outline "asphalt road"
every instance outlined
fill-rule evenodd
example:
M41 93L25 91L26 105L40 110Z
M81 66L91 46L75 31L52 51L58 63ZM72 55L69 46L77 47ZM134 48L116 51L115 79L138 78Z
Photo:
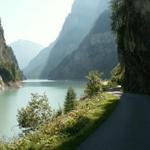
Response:
M112 114L100 127L77 148L77 150L150 150L150 96L145 96L130 94L123 94L120 99L119 103L116 109Z

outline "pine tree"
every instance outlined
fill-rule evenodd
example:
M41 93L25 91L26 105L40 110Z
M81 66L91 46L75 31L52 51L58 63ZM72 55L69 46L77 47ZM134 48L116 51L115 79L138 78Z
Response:
M70 87L67 92L67 93L64 104L64 112L65 114L74 109L76 97L76 94L73 88Z

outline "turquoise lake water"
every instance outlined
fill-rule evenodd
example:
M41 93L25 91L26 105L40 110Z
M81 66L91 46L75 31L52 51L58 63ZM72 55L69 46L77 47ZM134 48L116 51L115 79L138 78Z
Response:
M79 81L58 81L38 80L26 80L28 81L23 81L22 84L21 88L17 89L10 89L0 92L0 137L8 137L17 136L17 134L21 131L18 129L16 116L17 114L17 110L26 105L31 98L31 93L46 94L48 97L50 106L54 109L58 109L60 105L62 108L67 90L70 86L74 88L76 92L78 97L82 96L84 92L85 82Z

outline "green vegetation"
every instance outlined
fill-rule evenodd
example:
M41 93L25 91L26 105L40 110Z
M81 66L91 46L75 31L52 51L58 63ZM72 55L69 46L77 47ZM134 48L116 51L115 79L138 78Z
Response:
M5 40L4 35L4 31L1 24L1 20L0 23L0 75L5 83L8 83L12 81L12 82L16 81L21 80L22 76L21 72L18 66L17 61L15 57L11 48L12 47L7 46Z
M0 149L5 150L32 150L30 149L37 150L45 149L52 150L50 149L61 150L72 150L76 148L83 140L87 138L87 136L91 134L103 121L105 121L115 108L116 107L118 102L117 98L109 94L105 93L100 94L100 93L96 96L91 97L93 98L87 98L81 101L78 101L77 105L76 105L75 109L65 115L62 115L54 118L50 121L46 123L39 126L37 130L27 133L23 135L17 139L15 139L9 143L1 142L0 147Z
M125 18L126 20L125 15L126 12L125 7L125 2L122 0L113 0L111 1L112 5L111 4L112 8L112 17L111 15L112 22L111 27L112 25L112 30L116 36L117 40L117 45L119 50L125 49L124 48L124 41L125 25Z
M5 83L7 83L11 81L16 81L21 79L21 73L15 66L15 64L2 63L1 61L0 66L0 74L2 77Z
M19 127L23 129L24 129L25 132L32 130L35 130L38 126L47 122L51 120L52 115L52 111L50 106L49 105L47 96L45 95L31 94L31 100L26 107L18 111L17 120L18 118Z
M69 112L74 109L75 106L76 94L73 88L70 87L67 92L67 93L64 104L64 112L65 114Z
M91 97L98 94L98 93L102 92L102 85L103 87L102 82L100 75L101 76L98 71L92 71L90 72L89 73L87 77L86 76L87 80L87 85L85 90L85 94L90 97Z
M5 150L65 150L74 150L82 142L98 127L99 127L102 122L105 121L115 108L117 106L118 100L116 97L110 94L102 92L102 84L99 73L95 71L89 72L88 79L86 90L86 97L82 98L75 103L76 95L73 89L69 87L66 97L65 105L64 110L64 114L62 113L62 109L52 113L51 108L48 104L48 99L44 94L43 96L35 94L32 94L31 100L26 107L19 110L18 115L18 120L19 126L23 129L29 132L24 132L18 137L9 142L5 142L4 140L1 140L0 145L0 149Z
M113 0L111 1L112 5L111 3L112 11L112 17L111 15L112 22L111 27L112 25L112 30L116 38L118 50L119 62L120 62L113 70L111 76L111 81L112 85L120 84L122 85L124 78L125 67L124 64L124 60L121 53L122 53L121 51L125 49L124 44L125 27L125 21L126 17L125 16L126 12L125 7L125 2L122 0Z
M112 87L114 87L118 85L122 85L123 79L123 73L122 68L120 64L119 64L112 70L111 74L111 78L109 82L109 86Z

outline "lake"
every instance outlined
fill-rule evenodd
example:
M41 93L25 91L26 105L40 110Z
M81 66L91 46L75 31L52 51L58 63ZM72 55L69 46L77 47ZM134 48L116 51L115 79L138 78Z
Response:
M63 105L65 97L67 90L69 87L73 87L78 97L82 96L85 86L85 82L81 81L58 81L40 80L27 80L22 82L22 87L18 89L10 89L0 92L0 137L9 137L16 136L19 132L19 130L17 126L17 118L16 120L17 110L25 106L31 98L31 93L46 94L48 97L50 106L54 109L57 110L60 106L63 107Z

